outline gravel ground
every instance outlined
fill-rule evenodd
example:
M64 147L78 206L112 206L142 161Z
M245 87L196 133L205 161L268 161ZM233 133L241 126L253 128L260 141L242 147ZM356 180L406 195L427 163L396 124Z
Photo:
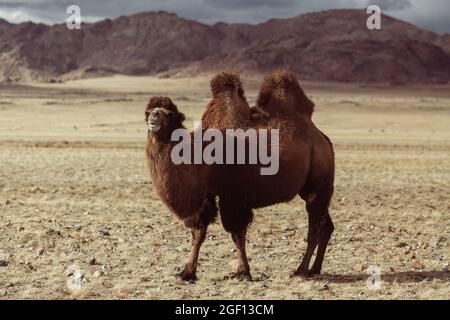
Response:
M100 298L139 299L450 299L450 208L449 195L450 171L449 98L430 94L416 98L390 92L375 101L373 92L332 94L319 89L311 90L319 108L315 120L335 142L337 168L336 189L331 211L336 227L324 263L323 274L309 280L288 277L298 265L306 247L307 217L302 199L256 211L256 219L249 234L248 249L253 278L251 282L225 279L236 269L237 258L231 238L218 223L211 227L201 253L196 284L188 284L173 277L188 259L191 234L162 204L149 180L144 158L145 126L142 122L143 105L147 95L127 92L125 100L107 100L105 91L72 93L70 99L53 89L14 88L0 93L0 121L2 125L0 132L0 299L96 299ZM179 98L190 121L199 117L208 95L199 89L198 99ZM368 269L378 267L381 274L381 288L367 287ZM74 282L74 278L80 277L80 283Z

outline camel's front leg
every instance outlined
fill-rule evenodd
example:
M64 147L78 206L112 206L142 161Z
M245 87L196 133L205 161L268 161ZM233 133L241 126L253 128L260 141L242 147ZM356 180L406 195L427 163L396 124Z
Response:
M191 252L189 260L180 274L178 274L178 277L186 281L193 281L197 280L196 273L198 259L201 246L205 240L207 231L207 227L197 230L196 229L192 229L193 240Z
M191 252L189 261L185 266L181 273L177 275L180 279L187 281L194 281L197 279L196 274L197 266L199 255L200 249L206 237L207 229L210 224L214 223L218 213L215 197L211 196L206 200L199 216L187 219L184 221L186 226L192 229L192 233L193 239Z
M248 206L238 197L228 195L228 196L221 195L219 203L222 222L223 226L227 232L231 233L232 237L237 249L239 262L238 269L236 273L232 277L234 278L251 280L250 268L249 265L246 252L246 236L247 230L253 219L253 210Z

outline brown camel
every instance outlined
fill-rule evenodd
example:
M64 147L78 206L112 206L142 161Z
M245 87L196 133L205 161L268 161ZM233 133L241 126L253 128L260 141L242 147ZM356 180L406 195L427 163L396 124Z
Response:
M146 114L149 125L147 152L151 176L161 198L176 215L183 219L188 227L192 228L193 242L191 257L180 275L185 280L195 279L199 250L205 238L208 225L214 221L217 215L215 197L219 198L220 217L225 230L230 232L237 248L239 257L239 267L235 276L239 278L251 278L245 247L247 229L253 219L253 209L289 201L299 194L305 201L309 217L308 245L304 259L293 275L309 276L320 273L327 245L334 228L328 209L333 192L334 172L334 156L332 146L327 137L320 132L311 121L312 103L303 95L305 100L298 99L300 95L297 87L288 73L279 82L280 72L267 76L263 83L258 106L270 112L270 117L246 123L257 129L280 129L279 156L279 169L276 175L265 176L260 174L260 165L174 165L169 157L175 142L170 142L170 136L174 129L182 128L183 116L169 98L156 97L151 99L147 107ZM226 94L227 98L223 100L231 106L247 104L242 90L235 86L235 94ZM218 96L223 92L230 92L230 85L213 89ZM317 246L318 250L314 265L309 269L310 260ZM283 108L296 112L283 112Z

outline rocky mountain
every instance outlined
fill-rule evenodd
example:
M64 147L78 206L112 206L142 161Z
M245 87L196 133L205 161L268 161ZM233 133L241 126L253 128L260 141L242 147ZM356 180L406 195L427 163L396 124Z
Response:
M159 74L166 76L194 74L212 72L224 69L232 69L247 73L260 73L279 67L288 67L297 73L300 78L309 80L326 81L405 84L414 83L445 83L450 80L450 43L448 34L442 36L387 16L382 17L382 30L367 30L366 25L367 13L357 10L330 10L300 16L289 19L275 19L256 25L219 23L212 26L184 19L168 12L151 12L83 25L81 30L68 30L65 25L50 26L28 22L16 25L0 19L0 80L12 82L45 81L57 81L89 76L98 76L117 73L134 75Z
M450 53L450 33L447 33L439 37L436 44L441 47L448 53Z

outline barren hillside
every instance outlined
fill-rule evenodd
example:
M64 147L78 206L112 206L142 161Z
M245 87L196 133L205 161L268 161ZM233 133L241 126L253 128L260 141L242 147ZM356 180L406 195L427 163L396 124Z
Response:
M0 19L0 81L23 82L34 80L53 81L115 73L134 75L157 74L171 75L210 72L226 68L238 69L250 73L258 73L284 66L294 70L301 79L324 81L403 84L416 83L446 83L450 77L449 35L441 36L387 16L383 17L381 31L371 31L366 28L367 13L357 10L330 10L300 16L289 19L275 19L256 25L218 23L212 26L184 19L168 12L151 12L83 25L82 30L69 30L63 25L50 26L32 23L12 24Z

